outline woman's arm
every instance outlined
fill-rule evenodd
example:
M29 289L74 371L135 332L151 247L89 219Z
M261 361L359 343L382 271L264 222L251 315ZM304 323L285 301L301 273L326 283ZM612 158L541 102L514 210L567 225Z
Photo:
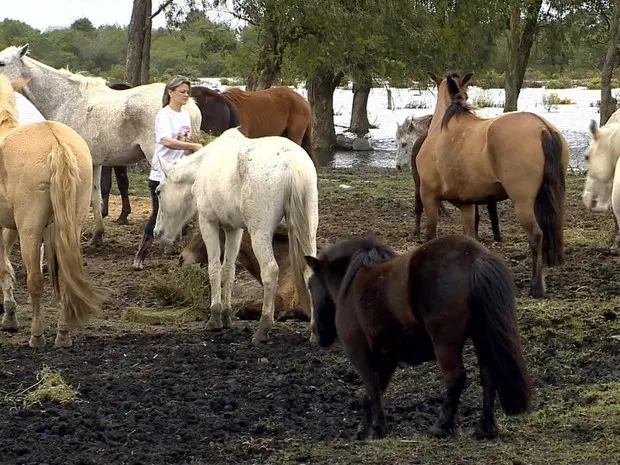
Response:
M201 144L182 141L168 137L162 137L160 140L161 144L168 148L176 150L187 150L196 151L203 147Z

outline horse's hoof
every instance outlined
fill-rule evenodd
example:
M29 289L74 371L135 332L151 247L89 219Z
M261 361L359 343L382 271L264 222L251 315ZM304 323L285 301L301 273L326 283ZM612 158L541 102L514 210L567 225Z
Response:
M544 289L543 289L539 286L532 286L530 292L530 296L534 298L544 298L545 294Z
M223 322L221 318L214 319L212 316L208 321L206 325L206 329L212 331L218 331L222 329L223 327Z
M453 430L443 428L437 425L434 425L428 430L428 434L433 437L440 438L445 438L450 437L454 434Z
M269 338L268 331L264 331L259 328L255 333L252 339L252 343L256 345L257 345L268 342Z
M89 245L93 247L98 247L103 246L103 232L98 232L93 234L93 236L89 242Z
M229 314L224 314L222 317L222 324L223 328L228 329L232 327L232 322L231 315Z
M19 328L18 322L14 314L10 317L6 312L2 320L2 330L10 332L17 332Z
M45 339L43 335L37 336L31 335L29 342L29 346L33 348L41 348L45 347L46 344Z
M72 344L72 340L70 336L66 335L63 336L59 334L57 334L54 344L55 349L56 348L65 348L70 347L74 344Z
M502 243L502 237L500 236L496 236L495 238L494 236L494 241L497 243Z
M129 224L126 216L121 216L116 220L116 224L121 225L127 225Z
M134 271L139 271L143 270L144 266L144 263L140 260L134 259L132 266L132 267Z
M318 343L318 338L316 334L313 330L310 330L309 342L314 344Z
M473 435L475 439L480 440L490 440L494 439L498 437L498 430L497 425L492 425L490 428L487 426L478 425L478 426L475 430Z
M357 440L365 440L368 438L370 431L370 426L368 425L360 425L357 430L355 436Z

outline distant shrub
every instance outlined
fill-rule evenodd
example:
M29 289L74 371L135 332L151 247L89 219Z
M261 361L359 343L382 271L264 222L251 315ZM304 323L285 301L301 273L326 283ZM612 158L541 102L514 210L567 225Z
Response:
M568 78L557 78L559 79L554 79L547 82L546 88L551 89L562 89L571 88L573 87L572 80Z
M557 110L558 105L574 104L575 102L568 98L564 98L560 97L555 93L551 93L549 94L544 94L542 98L542 103L544 108L549 112L553 110Z

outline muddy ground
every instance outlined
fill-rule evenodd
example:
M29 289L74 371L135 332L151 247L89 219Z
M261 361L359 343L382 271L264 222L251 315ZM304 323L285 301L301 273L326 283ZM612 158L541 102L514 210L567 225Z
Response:
M163 306L152 284L158 277L174 281L175 258L157 248L143 272L133 272L130 267L148 209L143 180L132 176L132 212L129 226L116 226L113 221L119 213L118 197L112 196L111 217L106 220L106 245L101 249L85 248L88 274L108 291L103 316L74 335L74 346L66 350L52 349L56 311L50 309L46 322L47 349L35 351L27 346L30 318L23 268L14 254L21 330L16 334L0 333L0 464L387 464L603 464L620 462L620 342L612 337L620 333L620 258L607 252L612 227L611 217L586 213L579 200L584 178L571 175L566 204L566 265L548 272L548 299L537 301L527 297L530 263L524 235L516 224L509 201L499 207L504 243L494 245L484 209L480 240L506 257L519 288L519 317L527 361L536 385L534 412L515 418L499 413L500 439L481 443L471 437L482 403L475 358L467 347L467 363L472 384L464 391L457 418L459 428L454 439L432 440L425 433L438 414L444 384L434 363L398 369L385 400L390 432L387 439L358 442L353 437L359 418L360 380L338 345L326 351L308 343L305 323L277 322L270 343L256 348L249 343L256 322L235 321L233 330L220 333L206 332L203 321L167 326L127 322L122 316L127 308ZM409 173L359 168L346 170L320 170L320 239L331 241L368 233L376 234L400 251L417 245L411 234L413 218L412 183ZM37 373L45 366L56 371L78 392L77 402L67 405L47 400L24 409L23 398L37 381ZM236 299L252 298L261 290L241 272ZM440 221L440 234L461 230L457 213Z

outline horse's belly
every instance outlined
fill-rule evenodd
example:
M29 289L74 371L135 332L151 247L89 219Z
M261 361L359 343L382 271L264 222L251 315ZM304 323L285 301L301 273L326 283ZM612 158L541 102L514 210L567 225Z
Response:
M16 229L16 226L14 218L13 210L8 204L5 199L0 199L0 227L10 229Z

